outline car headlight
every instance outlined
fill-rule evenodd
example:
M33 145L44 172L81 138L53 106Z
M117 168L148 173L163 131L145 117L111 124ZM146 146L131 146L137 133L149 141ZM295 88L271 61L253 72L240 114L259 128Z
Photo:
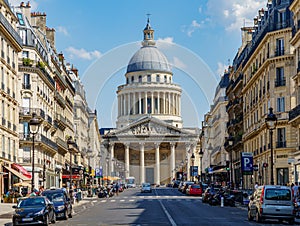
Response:
M36 216L39 215L43 215L44 211L43 209L33 214Z
M59 206L58 206L55 208L59 211L66 209L65 208L65 206L63 205Z

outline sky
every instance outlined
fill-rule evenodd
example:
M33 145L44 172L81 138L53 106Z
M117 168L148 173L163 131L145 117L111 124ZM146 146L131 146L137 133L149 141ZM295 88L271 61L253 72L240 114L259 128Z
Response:
M134 53L140 48L144 30L149 16L151 26L155 32L154 36L157 41L157 46L166 56L172 67L174 83L182 85L182 115L185 127L201 127L201 122L205 113L209 111L215 94L215 90L220 79L224 72L232 62L241 44L241 26L253 26L253 18L258 14L258 10L266 7L267 0L192 0L188 1L176 0L154 0L150 1L138 0L123 1L119 0L112 0L108 1L94 0L77 1L71 0L35 0L30 2L33 12L45 12L47 16L47 26L56 30L56 50L64 54L66 61L73 65L79 70L80 78L85 88L87 100L90 108L97 110L99 127L115 127L117 115L117 87L126 83L125 76L127 65ZM19 5L21 0L9 0L11 5Z

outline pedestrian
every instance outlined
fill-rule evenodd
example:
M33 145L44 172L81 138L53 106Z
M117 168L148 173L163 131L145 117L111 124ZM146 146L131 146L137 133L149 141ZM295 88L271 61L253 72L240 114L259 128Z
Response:
M119 194L119 183L116 183L115 188L117 197Z
M295 200L297 196L298 197L299 192L298 194L298 182L295 182L295 184L292 189L293 189L293 193Z
M258 186L258 182L256 182L254 187L255 191L257 189L259 185Z

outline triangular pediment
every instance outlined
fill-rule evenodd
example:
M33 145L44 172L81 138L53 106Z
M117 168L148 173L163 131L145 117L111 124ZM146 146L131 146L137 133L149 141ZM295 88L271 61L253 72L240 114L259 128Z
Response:
M114 130L114 135L120 136L124 135L125 136L156 136L160 135L169 136L167 135L174 136L187 135L192 133L187 132L180 128L175 127L161 120L154 117L148 116L143 118L119 130Z

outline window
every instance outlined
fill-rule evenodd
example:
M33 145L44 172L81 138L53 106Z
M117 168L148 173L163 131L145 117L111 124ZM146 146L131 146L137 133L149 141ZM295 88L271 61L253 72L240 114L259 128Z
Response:
M280 29L285 28L286 26L286 11L280 11L282 12L278 12L278 23L277 28Z
M284 86L286 85L286 81L284 75L284 68L282 67L278 67L280 68L276 68L276 74L275 87Z
M140 74L138 78L139 78L139 83L142 83L142 76Z
M165 74L164 79L165 84L167 81L167 76Z
M21 13L17 13L17 15L20 25L25 25L24 18L23 20L23 15Z
M131 81L133 84L134 80L134 76L131 77Z
M285 98L284 97L281 97L277 98L277 112L285 112Z
M27 51L23 51L22 53L22 57L25 58L29 58L29 52Z
M22 88L26 89L30 89L30 74L24 74L24 79L23 77L24 81L24 87Z
M126 84L129 84L129 78L126 78Z
M156 82L158 82L159 84L160 80L160 76L158 75L156 75Z
M151 82L151 75L147 75L147 82Z
M284 39L282 38L278 39L276 41L276 51L275 55L278 56L284 55Z
M278 128L277 131L277 139L276 148L282 148L286 147L286 137L285 128Z

